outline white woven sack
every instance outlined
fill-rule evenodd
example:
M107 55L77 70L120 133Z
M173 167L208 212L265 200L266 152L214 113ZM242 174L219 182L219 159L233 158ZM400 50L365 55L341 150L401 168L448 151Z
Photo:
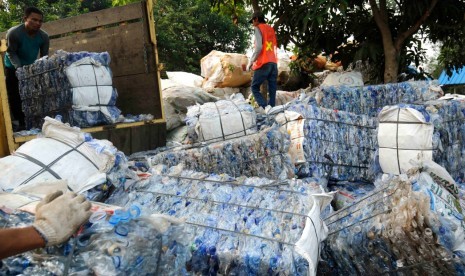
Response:
M417 110L410 108L400 108L396 106L385 106L378 115L379 121L378 139L379 151L379 162L384 173L400 174L405 172L415 165L409 160L413 160L417 162L429 160L432 160L432 139L434 128L432 124L427 123L423 115Z
M11 155L0 159L0 170L3 172L0 175L0 190L10 191L17 188L22 185L59 179L63 179L68 180L68 187L75 192L82 192L87 190L106 181L106 174L114 165L116 149L113 147L112 143L106 140L97 140L85 141L85 137L78 128L73 128L55 120L47 117L42 132L46 137L37 138L25 143L21 146Z
M110 102L112 95L116 92L112 86L90 86L88 87L80 87L72 88L73 101L73 105L82 106L106 105Z
M90 57L87 57L73 63L65 69L66 76L72 87L80 87L102 85L112 85L112 75L109 67L104 66Z

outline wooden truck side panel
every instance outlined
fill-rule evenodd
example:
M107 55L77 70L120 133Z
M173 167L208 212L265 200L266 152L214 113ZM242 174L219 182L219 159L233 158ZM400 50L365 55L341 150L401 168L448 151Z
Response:
M160 76L158 69L158 59L151 1L142 1L119 7L112 8L50 22L44 23L42 27L50 36L50 55L60 49L70 52L86 51L93 52L109 52L111 59L110 65L113 75L113 85L118 91L117 107L121 109L122 114L151 114L156 118L149 122L124 123L106 126L100 126L83 129L87 132L91 132L95 138L110 140L121 150L127 154L140 151L153 149L158 146L164 146L166 138L166 126L161 97ZM34 137L17 137L12 139L11 120L8 112L3 112L5 131L10 153L22 143ZM0 92L2 96L3 109L8 111L8 107L3 100L6 90L1 88L4 82L0 80ZM6 33L2 33L1 52L5 51L5 37ZM4 76L3 68L0 68L0 76ZM0 124L0 135L2 135L2 124Z

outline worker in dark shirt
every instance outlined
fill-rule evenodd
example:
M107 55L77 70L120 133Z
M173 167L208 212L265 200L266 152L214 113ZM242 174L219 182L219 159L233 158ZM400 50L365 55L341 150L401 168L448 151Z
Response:
M18 120L19 128L24 128L25 123L24 116L21 106L21 100L19 92L19 87L18 80L15 73L19 67L32 64L39 56L42 57L48 55L49 47L49 39L48 34L41 29L43 21L43 13L38 9L34 7L27 7L24 13L24 23L9 29L6 36L7 42L7 50L5 56L5 71L6 81L10 110L15 120Z

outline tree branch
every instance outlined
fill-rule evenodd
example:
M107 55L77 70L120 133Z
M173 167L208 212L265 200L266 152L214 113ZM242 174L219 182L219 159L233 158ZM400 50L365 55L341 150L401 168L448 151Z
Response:
M380 0L379 8L380 12L381 15L383 20L387 23L388 21L388 16L387 9L386 0Z
M383 13L386 13L386 6L382 7L378 7L378 5L375 0L369 0L370 5L372 10L374 19L382 35L383 39L392 39L391 36L392 38L391 32L388 25L387 18L384 18ZM386 2L382 0L381 0L379 5L385 4ZM384 12L381 11L384 10Z
M260 6L259 8L258 0L251 0L251 4L253 8L253 11L261 11Z
M406 39L418 31L418 30L430 15L436 4L437 4L438 0L432 0L430 6L425 12L417 21L416 23L404 32L400 33L396 39L395 42L395 48L399 51Z
M273 28L276 31L278 28L282 23L282 22L287 20L288 18L289 11L285 11L282 15L279 16L278 20L274 23Z

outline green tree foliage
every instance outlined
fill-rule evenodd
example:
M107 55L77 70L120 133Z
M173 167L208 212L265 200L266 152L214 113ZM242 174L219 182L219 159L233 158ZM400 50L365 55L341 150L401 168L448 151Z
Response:
M160 62L164 63L166 70L184 71L200 74L200 59L213 50L229 52L243 53L248 46L252 28L246 23L248 14L244 10L242 6L234 11L236 15L232 21L231 13L223 10L215 10L211 8L208 1L196 0L156 0L154 7L158 48ZM6 1L2 0L0 12L0 31L5 31L21 22L24 8L30 6L36 6L45 13L45 20L49 21L116 6L129 4L138 0L82 0L78 1L58 0L16 0Z
M247 47L251 32L250 26L246 24L247 16L238 16L238 25L234 24L230 17L213 11L207 1L187 0L158 0L154 7L156 26L158 53L160 62L164 63L166 71L182 71L200 74L200 59L213 50L228 52L243 53Z
M405 72L410 64L419 65L424 55L423 46L421 40L425 37L429 38L434 42L443 41L447 51L442 55L447 68L462 66L465 61L465 53L453 49L463 49L464 19L465 9L465 0L338 0L305 0L285 1L263 0L249 0L248 3L254 6L254 10L259 5L265 14L271 15L271 21L277 32L279 42L284 45L294 44L301 58L306 58L322 51L328 54L338 52L335 58L343 61L346 66L352 61L369 59L375 67L380 69L379 76L386 82L395 82L399 73ZM211 0L211 4L215 6L225 2L231 2L235 0ZM353 37L353 43L347 43L348 39ZM457 38L463 41L457 42Z
M133 2L137 2L139 0L112 0L112 5L115 6L121 6L126 5Z
M45 21L50 21L94 11L111 7L111 0L82 0L78 1L58 0L12 0L4 1L0 0L0 26L0 31L5 31L14 26L22 22L23 15L25 7L35 6L44 12L45 17Z

